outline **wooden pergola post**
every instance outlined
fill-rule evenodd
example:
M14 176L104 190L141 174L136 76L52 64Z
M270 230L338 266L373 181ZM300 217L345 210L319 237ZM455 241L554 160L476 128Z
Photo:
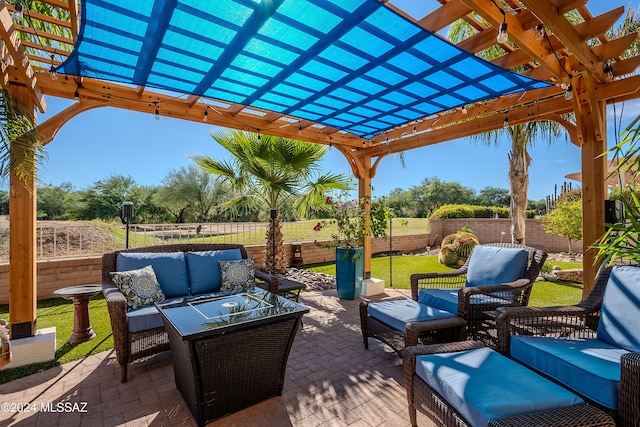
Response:
M14 167L10 174L10 191L9 200L10 218L9 245L10 255L9 276L10 280L9 301L10 334L12 339L29 337L35 334L37 299L36 225L36 171L23 178L17 176ZM24 106L25 110L31 117L35 117L35 105L29 92L26 87L18 85L10 85L10 93ZM35 163L35 151L23 146L12 143L13 162L18 163L24 160Z
M366 200L365 206L366 218L366 223L365 225L366 229L370 229L371 197L371 156L363 156L362 161L364 168L364 172L358 181L358 196L360 200ZM372 253L371 236L366 234L363 240L364 258L364 279L371 279L371 261Z
M606 125L606 103L595 96L590 75L586 74L577 101L574 103L578 138L581 142L582 182L583 246L583 272L584 276L583 293L583 299L587 296L594 286L598 268L595 263L597 250L590 247L604 234L604 202L607 197L605 182L607 174L607 156L602 154L607 150Z

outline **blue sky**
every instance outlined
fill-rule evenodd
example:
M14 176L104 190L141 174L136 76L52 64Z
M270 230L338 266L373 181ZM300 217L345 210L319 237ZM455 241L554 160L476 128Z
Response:
M205 154L218 159L228 158L228 154L209 135L210 131L223 129L208 124L183 121L164 117L157 121L150 115L107 107L88 111L74 118L63 127L53 141L45 147L49 158L39 171L38 178L44 184L58 185L70 181L76 189L84 189L112 175L132 176L139 185L159 185L168 172L190 164L189 154ZM409 151L405 155L406 167L402 167L398 156L388 156L383 159L373 180L374 196L386 195L395 188L407 189L418 184L425 178L437 177L443 181L456 182L479 191L486 186L508 188L508 159L509 143L506 137L499 145L488 146L465 138ZM534 143L530 151L533 160L530 167L529 199L540 200L553 193L554 185L560 186L566 181L565 174L581 171L580 149L564 137L550 144L542 141ZM337 150L331 149L323 161L324 170L351 176L351 171L345 158ZM419 19L438 3L434 1L391 0L398 6ZM590 0L587 6L594 16L620 5L639 8L640 0L629 2L622 0ZM74 102L47 96L48 113L39 115L38 121L42 122ZM623 128L640 110L640 100L616 105L618 117L624 107ZM610 146L614 143L613 107L608 108L608 137Z

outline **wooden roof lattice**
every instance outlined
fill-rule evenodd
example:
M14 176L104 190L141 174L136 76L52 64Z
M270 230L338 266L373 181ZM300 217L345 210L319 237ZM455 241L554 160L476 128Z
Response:
M511 125L542 118L551 118L561 120L561 116L573 111L574 103L563 98L569 75L573 77L573 91L587 100L597 91L600 99L622 99L634 97L639 86L635 72L640 60L636 57L624 58L622 53L636 40L637 34L628 35L609 41L605 34L623 14L625 9L620 7L595 17L589 12L586 1L558 1L539 2L532 0L495 2L491 0L440 0L440 6L418 21L386 1L380 1L384 6L426 30L436 33L460 18L470 22L477 32L459 43L456 47L474 54L497 44L497 29L504 20L508 25L509 42L500 45L506 53L491 62L498 66L517 71L523 76L548 81L552 86L473 103L407 121L369 138L307 119L268 110L191 94L184 95L83 77L59 75L55 81L48 71L67 60L79 36L79 18L81 3L58 0L45 0L38 3L49 8L48 15L26 7L21 24L10 19L15 5L2 1L0 10L3 44L2 81L5 86L8 82L28 85L41 112L45 109L44 95L73 99L77 96L88 106L107 105L195 121L206 121L213 125L266 133L327 144L362 155L380 156L500 128L507 116ZM564 15L571 10L584 20L573 26ZM604 68L610 63L616 79L609 83ZM545 38L539 39L536 27L545 27ZM22 62L7 59L23 56Z

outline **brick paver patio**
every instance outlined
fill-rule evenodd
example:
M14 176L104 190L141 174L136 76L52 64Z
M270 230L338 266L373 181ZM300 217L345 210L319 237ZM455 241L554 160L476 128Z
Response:
M307 292L300 295L300 302L311 309L303 318L303 327L295 339L288 362L283 395L266 401L208 424L212 426L399 426L410 426L400 357L376 340L370 340L370 350L363 347L358 310L359 301L339 300L334 291ZM0 386L0 426L66 426L196 426L195 422L176 387L170 353L165 353L131 365L128 383L120 384L120 370L112 350L17 380ZM427 418L418 414L420 427L429 427L433 425ZM387 288L383 298L399 296L399 291ZM26 405L30 411L12 412L21 405Z

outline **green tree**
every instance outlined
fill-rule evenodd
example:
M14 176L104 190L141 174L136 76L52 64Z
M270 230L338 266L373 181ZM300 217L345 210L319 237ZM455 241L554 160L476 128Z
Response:
M416 209L414 201L411 196L410 192L397 187L396 189L392 190L385 200L386 206L393 210L395 217L416 217Z
M275 209L276 217L270 221L267 236L265 267L266 271L274 273L286 272L287 262L282 239L281 220L279 208L289 201L293 201L292 207L301 215L305 216L314 209L321 209L328 194L333 190L340 190L348 188L349 180L344 175L332 174L319 175L320 161L328 149L322 145L278 137L238 131L229 132L211 133L214 140L227 150L233 157L228 161L220 161L204 155L192 155L191 159L205 171L218 176L230 184L237 195L223 204L223 208L239 211L246 210L268 213L271 209Z
M569 243L569 254L573 253L572 246L574 242L582 238L582 205L581 201L565 201L557 204L556 208L553 210L542 219L543 227L547 233L556 235L567 238Z
M37 199L38 217L51 220L69 219L78 208L78 198L76 193L72 184L67 181L58 186L44 185L38 188L37 195Z
M473 200L475 195L473 189L465 187L458 183L441 181L439 178L426 178L417 186L411 187L409 191L415 204L417 217L425 217L430 216L433 211L446 204L470 204Z
M124 201L134 202L134 215L132 222L143 222L152 220L158 217L159 211L152 201L156 188L138 186L133 178L129 176L116 175L99 181L82 193L81 199L84 206L80 212L81 219L97 219L108 220L119 219L122 223L126 222L122 216L122 205Z
M528 146L533 143L539 138L546 140L549 144L562 135L566 135L564 128L554 121L537 121L520 125L510 126L505 130L495 131L474 136L473 139L486 144L499 144L504 134L510 139L511 147L508 155L509 165L510 205L510 215L512 220L511 231L511 239L513 243L525 244L527 200L527 193L529 182L529 166L531 162L531 157L528 151ZM447 34L447 38L456 44L474 33L475 29L467 22L461 19L455 22L450 28ZM501 47L494 45L478 53L478 56L490 61L506 53Z
M215 177L194 165L190 165L169 172L163 179L162 185L155 194L154 200L157 205L166 209L171 215L176 223L207 221L220 216L216 206L220 205L231 196L229 185L221 181L215 179Z
M8 215L9 213L9 195L8 191L0 190L0 215Z
M485 206L489 206L504 207L510 205L510 195L509 190L491 186L487 186L481 190L477 197L476 196L475 204Z

